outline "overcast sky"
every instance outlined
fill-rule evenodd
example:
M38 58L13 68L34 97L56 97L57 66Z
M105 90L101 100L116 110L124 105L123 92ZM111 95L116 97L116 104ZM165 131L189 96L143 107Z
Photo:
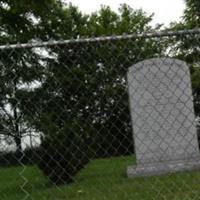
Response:
M105 5L109 5L112 9L117 11L119 7L119 5L123 3L127 3L129 5L133 8L141 8L148 13L155 13L153 24L159 23L163 23L166 25L173 21L179 20L183 13L185 6L184 0L71 0L72 3L80 8L80 10L84 12L85 13L90 13L99 9L101 4Z

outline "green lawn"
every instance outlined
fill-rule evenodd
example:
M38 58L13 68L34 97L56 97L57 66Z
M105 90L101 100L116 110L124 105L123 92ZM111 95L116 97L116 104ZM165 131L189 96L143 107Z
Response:
M93 161L89 164L77 175L74 183L67 186L58 187L54 186L49 186L48 182L41 173L35 166L29 166L24 169L22 167L2 168L0 170L0 200L21 200L25 199L32 200L104 200L200 200L200 171L187 172L155 177L128 179L125 174L127 165L133 164L133 157L117 157L119 158L105 159L98 159ZM20 177L20 173L23 173L24 180Z

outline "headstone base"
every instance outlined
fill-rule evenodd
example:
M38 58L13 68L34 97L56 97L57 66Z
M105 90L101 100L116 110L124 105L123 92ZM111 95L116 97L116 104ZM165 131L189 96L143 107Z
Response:
M158 175L160 175L168 173L172 173L182 171L188 171L193 170L200 169L200 157L191 159L187 160L184 160L164 162L150 164L144 163L145 164L140 164L133 166L128 166L127 170L127 174L129 178L140 177Z

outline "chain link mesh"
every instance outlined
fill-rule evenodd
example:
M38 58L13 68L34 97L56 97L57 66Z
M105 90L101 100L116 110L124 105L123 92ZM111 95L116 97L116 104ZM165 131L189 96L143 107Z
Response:
M153 200L180 199L194 200L200 198L199 184L200 180L199 149L200 83L200 29L182 31L135 35L127 35L84 39L41 43L11 44L0 46L0 171L1 180L0 189L2 200L41 199L71 199L93 200L112 199L149 199Z

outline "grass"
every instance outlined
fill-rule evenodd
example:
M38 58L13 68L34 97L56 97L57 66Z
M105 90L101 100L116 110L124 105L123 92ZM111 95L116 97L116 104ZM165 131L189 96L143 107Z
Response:
M122 157L106 159L98 159L93 161L89 164L77 175L73 184L58 187L56 186L49 186L48 182L36 166L28 166L23 169L22 167L0 168L0 200L21 200L25 199L32 200L104 200L200 200L200 171L184 172L162 176L130 179L127 179L125 172L127 166L133 164L133 158L128 156L126 157ZM19 173L23 174L24 180L23 180Z

